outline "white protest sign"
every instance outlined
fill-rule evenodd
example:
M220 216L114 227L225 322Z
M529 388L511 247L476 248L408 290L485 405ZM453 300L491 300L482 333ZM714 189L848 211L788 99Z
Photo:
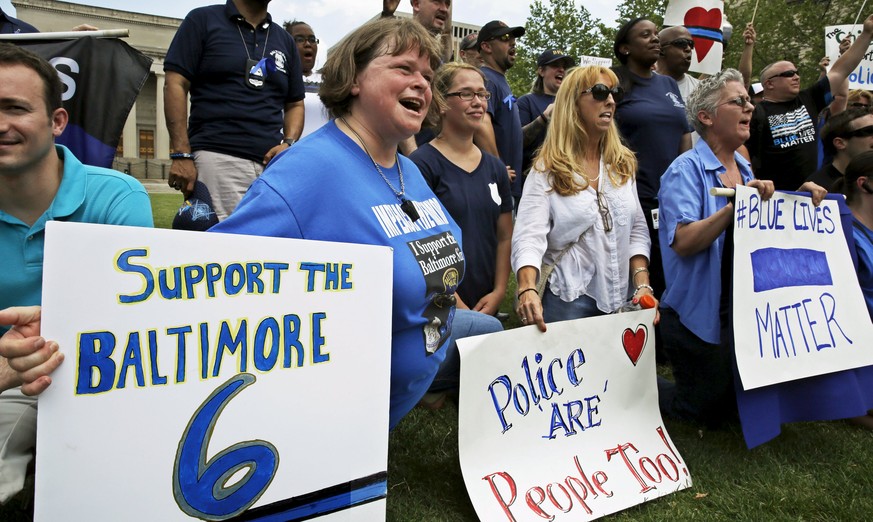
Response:
M321 520L385 519L390 356L392 257L389 248L335 243L71 223L50 222L47 226L44 271L43 334L57 341L67 357L39 402L35 520L143 521L224 520L240 515L247 520L298 520L326 514Z
M755 189L739 186L736 193L735 208L733 283L733 320L736 360L744 389L751 389L792 380L873 364L873 352L870 348L873 329L845 240L837 202L827 199L814 208L810 198L777 192L770 200L763 201Z
M840 56L839 49L840 42L847 36L851 36L853 41L862 31L863 27L861 23L857 25L838 25L825 27L825 54L830 60L829 70ZM873 50L868 48L865 56L859 65L849 76L849 89L873 89Z
M667 6L664 17L664 26L685 26L690 33L695 44L691 59L690 71L708 74L714 74L722 70L723 46L723 35L722 31L724 10L724 2L720 0L670 0Z
M550 324L544 334L533 326L495 334L459 340L462 368L459 409L459 449L461 466L467 489L481 521L591 520L691 486L691 478L686 465L664 429L659 410L655 368L653 310L647 310Z
M603 67L608 68L612 67L612 59L608 58L599 57L591 56L581 56L579 59L579 67L590 66L599 66Z

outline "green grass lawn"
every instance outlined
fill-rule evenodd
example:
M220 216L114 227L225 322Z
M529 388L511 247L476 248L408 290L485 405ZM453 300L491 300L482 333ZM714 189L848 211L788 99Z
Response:
M694 483L693 487L655 501L646 503L605 518L609 520L655 521L674 520L725 521L861 521L873 515L873 433L842 422L801 423L784 426L782 436L751 451L747 449L738 426L731 430L707 432L692 424L666 421L667 429L690 469ZM395 521L473 521L478 519L466 493L458 459L457 434L457 405L450 402L440 411L414 409L390 435L388 520ZM181 203L177 194L152 195L156 226L169 227L174 213ZM512 312L513 279L501 309ZM518 327L516 316L512 313L507 328Z
M694 481L694 487L629 509L603 519L626 521L863 521L873 514L873 433L841 421L791 424L783 427L783 432L778 438L751 451L746 449L739 427L722 431L705 431L694 425L667 421L666 427L689 467ZM388 515L389 521L476 521L477 517L466 493L458 460L457 406L449 401L443 409L436 411L414 409L390 435ZM152 195L156 226L169 227L173 214L180 204L178 195ZM512 283L501 309L511 312L514 287ZM0 508L0 520L26 520L7 515ZM506 327L517 327L514 314ZM519 491L518 505L522 503L524 491Z

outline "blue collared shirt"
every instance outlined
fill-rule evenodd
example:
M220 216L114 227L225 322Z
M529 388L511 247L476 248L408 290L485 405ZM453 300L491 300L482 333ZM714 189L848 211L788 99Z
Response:
M659 194L660 208L660 225L659 232L666 283L666 289L662 297L661 305L676 311L685 326L704 341L713 344L720 343L720 326L719 309L721 294L721 268L725 234L720 234L710 247L693 255L681 257L672 248L677 226L702 220L715 213L727 204L727 198L709 195L710 187L724 187L719 175L726 171L705 140L701 139L694 147L674 160L662 177ZM734 156L745 185L754 177L749 162L736 152Z
M38 33L39 31L31 25L8 15L0 7L0 34Z

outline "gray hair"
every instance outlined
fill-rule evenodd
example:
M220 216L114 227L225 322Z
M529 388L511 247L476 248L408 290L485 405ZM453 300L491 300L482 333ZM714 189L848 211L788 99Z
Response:
M698 120L697 115L700 111L704 111L714 114L718 106L721 96L721 92L728 82L738 82L743 85L743 78L741 73L735 69L728 68L715 75L702 80L696 89L691 93L686 101L686 113L688 120L694 128L701 136L705 135L707 128Z

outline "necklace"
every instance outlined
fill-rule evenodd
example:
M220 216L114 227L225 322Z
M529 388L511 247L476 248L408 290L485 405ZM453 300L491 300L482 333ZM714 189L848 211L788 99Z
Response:
M361 137L348 123L344 117L339 118L347 128L351 131L361 144L365 152L380 176L400 202L400 208L413 222L417 221L420 217L412 201L406 198L404 193L405 189L401 164L397 154L395 151L395 160L397 165L399 177L400 188L399 192L388 179L370 153L364 141Z

